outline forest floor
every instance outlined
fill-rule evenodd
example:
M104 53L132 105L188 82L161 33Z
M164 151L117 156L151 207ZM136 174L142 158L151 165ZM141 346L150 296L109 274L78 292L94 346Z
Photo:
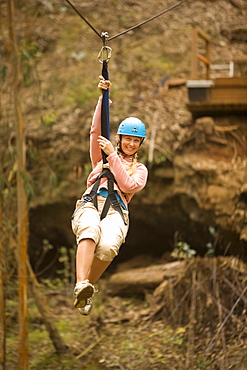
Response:
M29 359L30 369L37 370L51 370L55 369L68 370L73 369L94 370L117 369L138 369L142 370L155 369L186 369L186 347L184 337L187 328L182 327L175 329L161 321L157 321L151 325L143 321L141 325L135 322L141 311L147 309L147 302L137 298L108 298L103 302L98 294L95 300L95 308L89 317L82 316L73 307L71 298L66 292L57 294L49 294L49 303L54 321L64 342L68 347L68 353L58 356L33 301L30 301L29 348ZM7 370L16 370L18 349L17 334L12 327L7 340L8 351L7 358ZM210 369L210 360L200 353L195 360L196 366L191 366L190 369ZM132 319L121 320L121 314L127 312Z
M28 302L29 312L29 362L31 370L73 370L81 369L86 370L127 369L149 370L215 369L223 370L232 369L245 370L247 364L246 347L246 290L244 286L246 279L246 265L235 258L221 258L197 259L186 262L186 274L179 278L172 277L163 290L164 282L154 291L144 289L142 294L112 295L107 288L111 281L108 276L100 280L98 287L99 292L95 294L95 306L90 316L81 316L73 306L72 297L73 286L62 289L62 285L53 287L41 286L47 300L51 317L68 351L59 355L56 352L45 325L45 321L41 315L31 295ZM6 369L13 370L17 369L18 337L17 326L18 308L15 302L10 300L8 304L7 327L7 362ZM205 294L205 288L210 286L211 277L215 286ZM227 289L225 283L231 278L232 286ZM197 271L197 277L191 279L193 272ZM171 296L176 297L174 302ZM196 279L196 284L192 281Z

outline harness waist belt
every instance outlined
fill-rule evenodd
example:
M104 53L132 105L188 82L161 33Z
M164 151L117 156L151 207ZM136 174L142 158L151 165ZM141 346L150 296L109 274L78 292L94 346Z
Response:
M109 209L111 205L121 216L125 225L127 224L125 220L121 205L119 201L117 200L116 195L114 191L114 180L115 180L113 175L110 171L109 168L103 168L102 172L99 175L97 179L94 184L90 193L84 197L84 201L83 202L79 207L80 208L88 202L92 202L97 210L98 210L97 190L100 184L100 181L103 176L107 177L108 183L108 195L104 204L101 214L101 221L106 216ZM76 212L74 212L72 216L70 217L73 218L75 213ZM77 211L79 209L77 208L75 211Z

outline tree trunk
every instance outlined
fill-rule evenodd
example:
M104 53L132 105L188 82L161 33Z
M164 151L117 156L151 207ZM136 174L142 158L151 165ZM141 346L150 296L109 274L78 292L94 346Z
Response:
M3 262L3 245L2 241L3 231L3 224L2 213L3 205L2 188L0 185L0 370L5 370L5 355L6 343L5 320L5 306L4 285ZM3 36L2 23L2 1L0 0L0 36ZM2 119L2 82L1 80L0 93L0 123ZM0 171L2 167L2 158L0 158Z
M2 237L3 233L2 214L2 196L0 193L0 370L5 370L5 346L6 342L5 331L5 304L4 289L3 258L3 252ZM2 191L1 187L0 191Z
M18 279L19 317L19 351L18 368L21 370L28 370L28 324L27 301L27 267L26 263L27 259L28 223L28 212L27 197L24 186L26 165L25 138L25 130L21 104L21 76L19 55L15 28L14 9L14 0L8 0L8 21L11 49L11 59L13 91L13 100L15 111L16 124L17 156L17 200L18 208L17 212L18 224Z
M68 348L64 343L52 320L52 316L49 310L49 307L46 300L39 287L39 284L33 271L29 261L27 262L29 273L31 280L32 291L35 299L36 304L44 321L47 330L55 348L57 353L60 354L65 353L68 349Z

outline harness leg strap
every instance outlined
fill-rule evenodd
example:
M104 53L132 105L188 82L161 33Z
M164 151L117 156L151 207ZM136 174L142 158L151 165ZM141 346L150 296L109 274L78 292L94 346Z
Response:
M115 193L114 192L114 177L112 173L107 168L107 175L106 175L108 179L108 196L105 202L101 215L101 219L102 219L106 216L109 209L110 205L120 214L125 225L127 224L125 220L121 205L120 204L116 197Z

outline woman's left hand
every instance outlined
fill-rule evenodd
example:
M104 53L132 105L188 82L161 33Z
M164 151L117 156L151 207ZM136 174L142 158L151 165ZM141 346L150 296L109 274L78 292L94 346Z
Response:
M99 79L98 87L100 91L110 89L110 88L112 85L112 84L109 80L105 80L105 78L101 75L100 74Z
M101 149L102 150L103 150L106 155L109 155L115 152L114 148L112 144L109 140L102 136L99 136L98 139L99 145Z

